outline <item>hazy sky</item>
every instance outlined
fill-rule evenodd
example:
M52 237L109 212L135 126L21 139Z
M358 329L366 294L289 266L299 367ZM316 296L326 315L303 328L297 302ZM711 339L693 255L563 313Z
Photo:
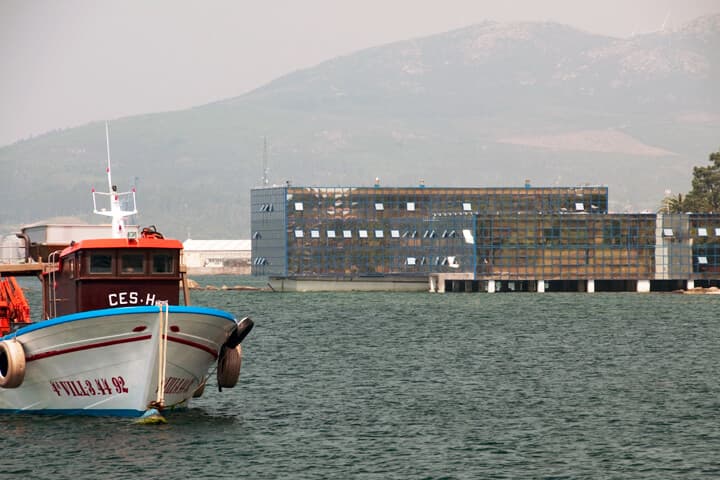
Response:
M340 55L389 42L441 32L488 20L505 22L518 20L555 21L593 32L617 37L669 28L674 28L698 16L720 12L720 0L325 0L188 1L170 0L65 1L0 0L0 145L58 128L142 113L180 109L243 94L279 76Z

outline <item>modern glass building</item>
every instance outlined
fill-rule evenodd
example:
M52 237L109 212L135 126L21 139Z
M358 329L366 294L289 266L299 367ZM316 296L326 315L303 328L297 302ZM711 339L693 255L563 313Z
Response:
M700 215L622 214L608 213L608 188L601 186L536 188L527 186L518 188L398 188L378 187L338 188L289 186L256 188L251 191L252 274L297 278L411 277L428 278L434 275L478 281L507 282L618 281L711 281L720 277L720 215Z

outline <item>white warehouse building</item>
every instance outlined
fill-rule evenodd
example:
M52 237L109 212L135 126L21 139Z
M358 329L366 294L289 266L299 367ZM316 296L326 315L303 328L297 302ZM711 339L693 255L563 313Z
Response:
M189 239L183 242L184 252L184 261L189 274L250 274L251 240L199 240Z

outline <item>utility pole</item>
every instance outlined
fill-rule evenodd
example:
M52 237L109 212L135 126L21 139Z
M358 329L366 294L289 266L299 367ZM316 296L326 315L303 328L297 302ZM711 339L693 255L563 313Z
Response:
M264 136L263 139L264 143L263 150L263 168L262 185L267 187L269 183L268 172L268 154L267 137Z

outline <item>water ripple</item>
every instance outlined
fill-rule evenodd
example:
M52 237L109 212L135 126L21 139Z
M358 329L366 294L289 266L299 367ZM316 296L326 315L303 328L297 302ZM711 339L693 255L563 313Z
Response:
M171 415L169 425L147 428L122 419L5 416L0 419L4 442L4 475L31 478L157 478L161 476L211 478L520 478L571 479L584 478L716 478L720 473L720 434L715 420L720 412L718 373L720 331L716 322L717 298L659 294L368 294L276 294L265 292L210 291L197 293L194 301L255 318L256 326L244 347L244 362L239 387L218 392L212 383L189 410ZM219 278L203 280L231 284L239 281Z

